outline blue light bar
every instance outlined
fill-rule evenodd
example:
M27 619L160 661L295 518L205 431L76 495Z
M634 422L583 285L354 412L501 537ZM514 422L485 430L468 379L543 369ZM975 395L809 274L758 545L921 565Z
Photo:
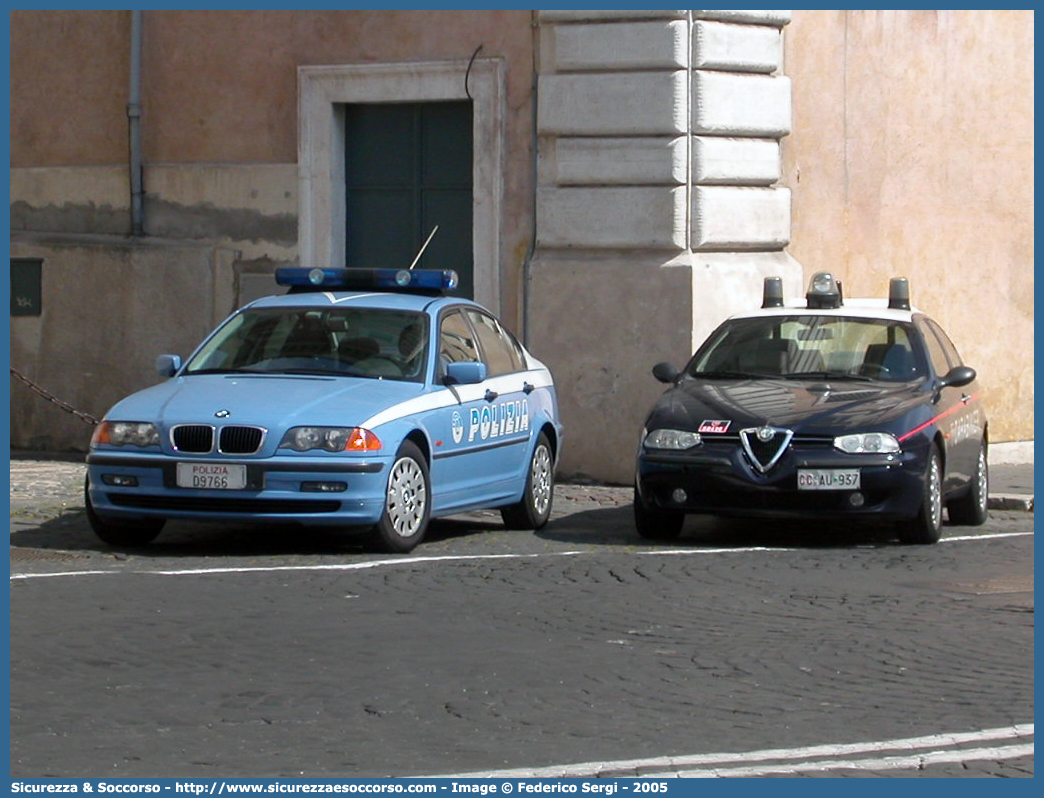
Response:
M455 270L332 268L283 267L276 269L276 280L279 285L289 286L293 290L368 290L439 292L454 290L459 284L459 278Z

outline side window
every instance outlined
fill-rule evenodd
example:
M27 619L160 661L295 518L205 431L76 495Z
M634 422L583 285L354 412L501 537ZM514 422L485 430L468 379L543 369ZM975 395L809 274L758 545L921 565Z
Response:
M472 309L467 309L466 314L474 327L487 367L489 376L496 376L524 370L521 354L514 342L503 330L493 317Z
M501 325L500 329L503 336L506 340L513 353L514 358L518 364L518 370L524 370L528 369L528 364L521 346L512 333Z
M444 316L442 320L439 341L439 353L440 361L447 362L458 362L479 361L480 357L470 328L464 318L463 314L458 311L452 311Z
M956 348L950 339L938 324L930 319L926 319L927 325L936 335L949 361L951 367L962 365L962 361Z
M919 321L917 326L926 345L933 370L938 377L944 375L950 370L950 365L945 352L937 337L924 321Z

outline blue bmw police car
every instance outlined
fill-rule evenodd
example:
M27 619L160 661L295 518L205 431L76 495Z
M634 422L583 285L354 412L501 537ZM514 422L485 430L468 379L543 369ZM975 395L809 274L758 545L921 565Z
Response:
M978 525L987 518L988 470L988 424L974 370L963 363L953 344L938 324L910 305L908 284L902 277L891 281L888 300L844 300L839 282L827 272L812 277L806 298L784 305L780 278L767 278L762 309L730 318L711 334L680 373L663 362L652 373L670 386L648 414L637 455L634 515L638 532L646 538L673 538L681 532L685 513L793 518L871 519L895 523L902 543L933 543L940 539L944 506L952 523Z
M499 508L507 527L539 528L548 521L562 431L552 376L490 313L474 302L446 295L457 283L453 271L287 268L276 274L289 293L260 299L238 310L213 332L184 363L171 354L158 357L157 370L169 379L118 402L95 429L87 462L86 504L89 521L99 538L113 545L142 545L157 537L167 519L326 525L366 530L374 547L387 552L408 552L422 540L430 518L481 508Z

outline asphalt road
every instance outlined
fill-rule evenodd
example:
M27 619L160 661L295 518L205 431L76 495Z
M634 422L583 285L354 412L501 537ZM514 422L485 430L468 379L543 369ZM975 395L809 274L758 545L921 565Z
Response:
M12 486L11 675L11 775L15 777L354 777L465 774L648 776L1033 776L1033 513L996 511L982 528L948 527L938 546L902 547L876 529L691 520L683 537L670 545L647 545L632 533L628 490L571 485L558 489L552 523L538 534L505 531L494 512L435 523L430 540L409 556L385 557L365 553L350 537L296 530L174 524L149 548L118 553L92 538L77 497L83 474L69 463Z

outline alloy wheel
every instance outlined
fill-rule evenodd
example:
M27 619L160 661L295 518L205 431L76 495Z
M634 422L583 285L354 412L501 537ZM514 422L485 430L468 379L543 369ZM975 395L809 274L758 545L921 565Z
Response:
M546 446L540 445L535 451L531 466L532 493L534 509L539 516L543 516L547 511L552 499L552 466L550 453Z
M386 506L388 518L395 533L404 538L414 535L420 528L424 518L427 497L423 471L418 463L412 458L404 457L394 464L391 471L387 493Z

